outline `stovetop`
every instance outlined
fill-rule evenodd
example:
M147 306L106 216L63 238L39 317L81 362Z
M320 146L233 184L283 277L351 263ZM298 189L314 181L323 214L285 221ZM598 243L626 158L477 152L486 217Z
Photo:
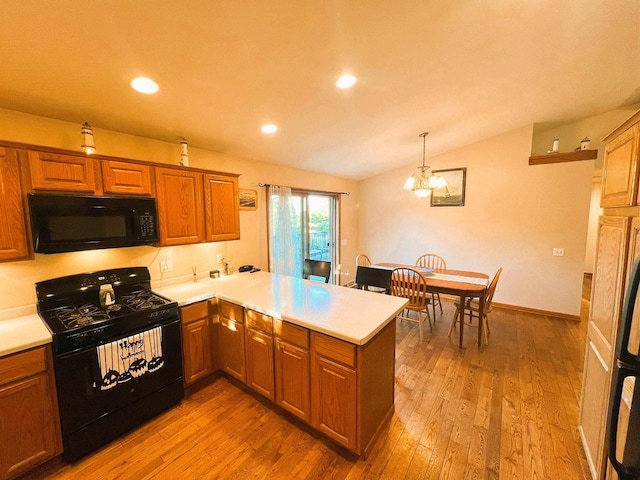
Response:
M53 334L54 351L60 353L94 345L98 345L117 338L179 318L177 303L159 295L150 290L149 273L145 266L132 268L109 270L58 278L37 283L36 288L38 299L38 312ZM111 305L101 306L99 302L99 288L105 284L112 285L116 300Z

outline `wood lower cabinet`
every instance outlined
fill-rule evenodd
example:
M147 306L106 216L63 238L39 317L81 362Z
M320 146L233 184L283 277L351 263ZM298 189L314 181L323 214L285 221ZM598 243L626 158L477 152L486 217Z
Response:
M245 343L244 316L244 311L243 307L223 301L219 301L219 319L220 317L219 331L220 365L222 370L243 383L247 383L246 366Z
M339 443L352 450L357 448L357 383L356 360L356 346L328 336L313 332L311 336L313 353L312 360L311 387L312 425L320 431Z
M31 350L0 358L0 480L8 479L19 475L62 452L62 446L51 360L50 347L40 347Z
M275 403L289 412L307 422L311 424L310 377L309 330L286 322L278 322L275 340L276 344L275 351Z
M104 194L117 194L143 196L149 196L153 194L152 185L152 166L131 162L107 160L101 162Z
M204 181L205 208L206 218L206 241L218 241L235 240L240 238L239 217L239 201L238 182L237 177L233 177L220 175L204 174Z
M157 204L160 233L160 245L177 245L203 242L205 237L204 226L204 217L202 173L178 169L154 167L156 186Z
M26 220L23 201L17 150L0 148L0 220L0 261L4 261L25 259L29 257L29 252L26 227Z
M247 385L255 391L272 401L275 400L274 354L273 325L273 318L268 315L262 314L253 310L245 309L246 345L246 359Z
M184 380L185 386L189 386L202 379L214 373L213 359L214 355L213 328L212 320L209 314L208 302L204 301L181 308L182 326L183 358Z
M99 174L98 160L94 158L36 151L29 151L28 155L32 190L63 191L90 194L101 194L102 192Z

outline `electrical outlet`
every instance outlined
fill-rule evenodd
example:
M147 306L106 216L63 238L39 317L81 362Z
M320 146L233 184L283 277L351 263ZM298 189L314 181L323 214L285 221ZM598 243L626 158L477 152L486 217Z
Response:
M224 255L220 253L218 253L216 259L217 257L217 263L220 264L224 262Z
M160 262L160 269L161 273L164 273L173 271L173 265L171 260L165 259Z
M553 250L552 255L561 257L564 256L564 248L553 248Z

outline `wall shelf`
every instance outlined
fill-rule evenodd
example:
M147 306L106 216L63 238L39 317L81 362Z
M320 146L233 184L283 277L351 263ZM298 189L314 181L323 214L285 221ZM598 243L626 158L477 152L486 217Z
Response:
M543 155L533 155L529 157L529 165L537 165L557 163L562 163L575 161L592 160L597 158L598 150L594 149L595 150L581 150L570 152L558 153L554 153Z

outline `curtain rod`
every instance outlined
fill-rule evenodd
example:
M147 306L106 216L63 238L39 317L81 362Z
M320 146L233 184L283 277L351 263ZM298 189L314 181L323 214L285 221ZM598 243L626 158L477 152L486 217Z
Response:
M293 190L304 190L312 192L322 193L329 194L334 194L345 195L349 196L351 192L333 192L329 191L313 190L302 189L298 188L281 185L272 184L264 183L258 183L257 185L260 187L267 187L274 186L291 188Z

